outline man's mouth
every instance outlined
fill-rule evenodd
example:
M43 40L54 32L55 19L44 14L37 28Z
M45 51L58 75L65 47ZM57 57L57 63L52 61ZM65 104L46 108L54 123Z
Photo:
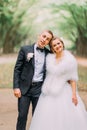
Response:
M41 43L43 46L45 44L42 40Z

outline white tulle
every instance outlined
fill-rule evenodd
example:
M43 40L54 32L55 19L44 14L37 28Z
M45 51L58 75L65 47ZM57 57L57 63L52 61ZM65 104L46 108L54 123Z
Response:
M35 110L34 116L33 116L29 130L87 130L87 112L83 103L77 91L78 103L78 104L76 107L72 102L72 90L70 85L67 81L72 79L77 81L78 80L77 67L77 63L75 59L72 55L72 54L67 51L64 51L64 55L62 59L61 59L58 64L55 59L55 55L53 54L49 54L47 57L47 74L46 78L42 87L42 92L39 99L37 106Z

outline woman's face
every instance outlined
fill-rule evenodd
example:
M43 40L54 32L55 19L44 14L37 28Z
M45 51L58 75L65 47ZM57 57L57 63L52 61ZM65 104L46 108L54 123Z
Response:
M62 52L64 48L63 43L58 39L54 39L56 40L53 40L51 45L52 47L53 52L58 53Z

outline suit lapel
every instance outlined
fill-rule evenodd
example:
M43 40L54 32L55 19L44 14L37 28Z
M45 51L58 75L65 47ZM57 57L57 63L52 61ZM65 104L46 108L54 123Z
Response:
M27 54L26 55L29 53L33 53L34 54L34 44L32 45L27 48L27 53L26 51ZM31 62L34 67L34 55L33 56L31 59Z
M45 59L44 63L45 61L44 66L44 70L46 67L46 55L48 54L48 50L45 48L44 47L45 51ZM34 53L34 48L35 42L31 47L30 45L29 52L30 53ZM32 64L34 68L35 62L34 63L35 60L35 54L32 59Z
M31 47L31 52L34 53L34 43ZM32 59L32 64L34 67L34 62L35 54Z

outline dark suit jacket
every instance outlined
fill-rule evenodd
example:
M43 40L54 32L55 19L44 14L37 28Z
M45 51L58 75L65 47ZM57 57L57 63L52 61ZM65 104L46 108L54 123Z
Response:
M18 88L20 88L23 95L26 94L29 89L32 82L32 80L34 73L34 55L28 62L27 58L27 54L30 53L34 53L34 43L33 45L27 46L20 47L22 48L20 50L18 56L14 70L13 83L13 89ZM46 56L49 52L49 50L45 48L45 54ZM44 64L44 66L44 79L45 77L46 68Z

